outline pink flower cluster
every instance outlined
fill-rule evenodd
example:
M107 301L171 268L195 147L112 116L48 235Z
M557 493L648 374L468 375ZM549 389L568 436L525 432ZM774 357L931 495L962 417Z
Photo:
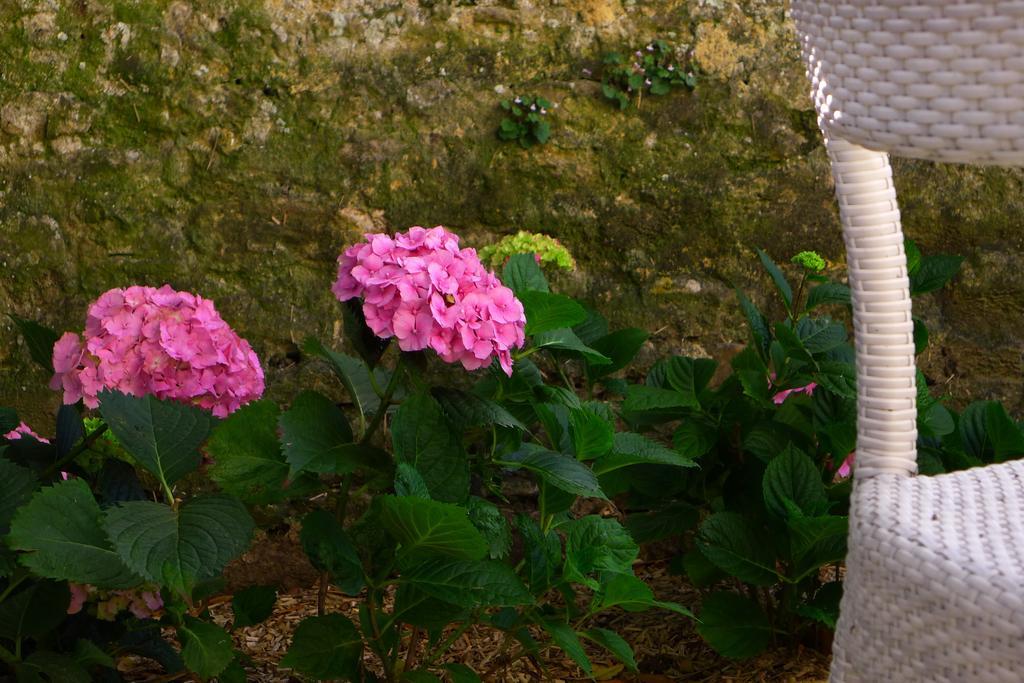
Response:
M87 601L96 600L96 617L102 620L113 621L119 613L127 609L138 619L151 619L165 606L159 591L145 591L138 589L101 592L93 586L85 584L68 583L71 599L66 614L73 615L81 612Z
M211 301L187 292L178 292L167 285L160 288L139 286L108 290L89 309L82 341L77 334L67 332L56 342L53 352L54 375L50 387L64 392L64 403L71 404L83 398L87 407L98 406L97 394L106 388L137 396L149 394L191 403L212 411L217 417L224 417L242 405L261 396L264 389L264 375L258 359L248 343L237 335L220 317Z
M791 395L795 393L805 393L809 396L813 395L813 391L817 388L817 383L812 382L804 386L788 389L777 392L773 397L773 401L776 405L780 405Z
M23 420L15 429L3 435L3 438L12 441L21 439L23 435L30 436L40 443L49 444L49 440L35 433Z
M362 297L365 320L376 335L383 338L396 337L401 350L413 351L431 348L447 363L460 362L469 371L489 365L495 356L506 374L512 374L511 349L524 345L525 310L513 293L482 265L474 248L459 249L459 237L439 226L431 229L414 227L393 237L383 234L366 234L366 241L350 247L339 257L338 278L331 291L342 301Z

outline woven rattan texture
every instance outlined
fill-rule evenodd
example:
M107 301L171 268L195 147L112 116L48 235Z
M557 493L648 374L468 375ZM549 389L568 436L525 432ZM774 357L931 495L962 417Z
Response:
M1024 0L973 2L958 0L872 0L837 2L791 0L791 14L796 22L813 84L813 94L821 126L829 137L840 137L872 149L890 151L897 155L942 161L1024 166Z
M853 517L847 581L834 648L833 680L851 682L1018 682L1024 679L1024 462L1016 461L934 477L881 476L858 481L851 503L858 514Z

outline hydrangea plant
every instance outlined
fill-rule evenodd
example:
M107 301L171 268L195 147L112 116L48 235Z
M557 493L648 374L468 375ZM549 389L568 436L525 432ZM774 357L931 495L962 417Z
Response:
M552 265L564 270L575 270L576 262L567 248L557 239L545 234L520 231L515 234L506 236L496 243L484 247L479 250L480 259L490 267L495 269L503 266L511 256L518 254L534 254L538 262L543 265Z

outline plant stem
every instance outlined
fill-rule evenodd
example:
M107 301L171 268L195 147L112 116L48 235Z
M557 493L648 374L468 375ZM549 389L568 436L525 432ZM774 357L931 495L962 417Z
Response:
M350 498L350 493L353 481L352 473L348 473L343 476L341 489L338 496L336 504L335 517L340 527L344 528L345 519ZM325 571L321 574L318 588L317 605L317 615L322 617L325 612L326 608L326 600L329 587L329 572Z
M317 616L324 616L326 609L326 601L329 584L329 572L323 571L320 576L319 580L317 600Z
M410 634L405 662L403 668L404 671L410 671L415 668L417 655L417 650L420 637L422 633L419 628L414 626Z
M16 665L18 662L18 660L13 653L12 653L4 647L0 645L0 660L1 660L12 666Z
M367 445L383 421L392 397L399 384L400 378L404 371L404 357L400 355L383 395L381 397L378 409L369 425L366 429L359 444Z
M451 645L467 630L475 623L475 618L464 622L447 637L433 649L423 662L424 666L429 666L437 659L442 656Z
M19 575L11 579L7 587L0 595L0 604L4 601L16 587L29 577L29 572L20 573L19 569Z
M109 429L108 425L104 423L84 437L80 443L74 447L64 456L45 469L40 475L40 479L47 479L58 473L62 467L72 461L81 453L88 448L101 436Z

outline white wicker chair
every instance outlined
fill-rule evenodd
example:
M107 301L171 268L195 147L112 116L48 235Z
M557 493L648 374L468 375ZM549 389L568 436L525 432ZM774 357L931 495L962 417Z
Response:
M791 0L791 6L812 84L812 94L832 165L848 257L849 278L853 294L858 374L858 440L845 590L834 647L832 681L1001 681L1024 681L1024 462L1017 461L933 477L916 477L916 393L911 308L900 218L887 153L935 161L1024 166L1024 0Z

